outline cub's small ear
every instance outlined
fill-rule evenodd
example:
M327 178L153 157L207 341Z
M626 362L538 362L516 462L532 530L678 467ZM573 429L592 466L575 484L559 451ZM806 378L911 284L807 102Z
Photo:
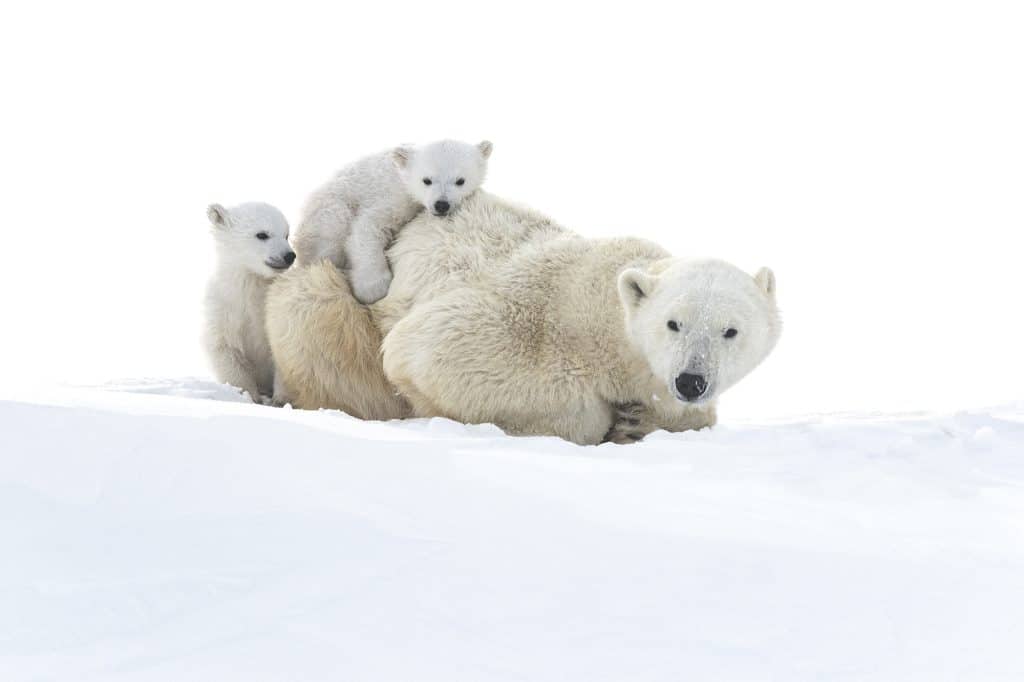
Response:
M755 281L758 285L770 298L774 299L776 291L776 280L773 271L767 267L763 267L758 270L754 276Z
M477 146L481 154L484 159L488 159L493 149L493 145L491 141L484 141L480 142Z
M627 309L638 306L643 300L651 295L657 281L657 277L649 275L641 270L634 268L630 268L623 271L618 277L618 290L621 302Z
M397 168L402 169L406 168L414 150L409 146L402 145L392 150L390 155L392 161Z
M207 216L212 224L217 227L228 227L228 212L222 205L214 203L209 205L207 211Z

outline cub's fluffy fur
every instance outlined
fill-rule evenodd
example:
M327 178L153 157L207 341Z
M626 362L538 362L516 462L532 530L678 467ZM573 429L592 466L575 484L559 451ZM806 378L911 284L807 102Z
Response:
M346 167L308 199L298 227L295 242L300 264L311 264L326 259L338 267L348 270L352 291L360 302L369 303L380 299L387 293L392 277L384 252L398 231L425 207L433 214L441 216L454 212L465 198L477 190L483 181L492 147L490 141L472 145L456 141L445 140L417 147L401 147L361 159Z
M218 380L242 389L255 401L265 401L276 394L274 366L264 324L266 291L271 281L293 263L295 255L288 242L288 224L279 210L264 203L247 203L228 209L216 203L207 208L218 255L216 269L208 284L205 300L204 346Z

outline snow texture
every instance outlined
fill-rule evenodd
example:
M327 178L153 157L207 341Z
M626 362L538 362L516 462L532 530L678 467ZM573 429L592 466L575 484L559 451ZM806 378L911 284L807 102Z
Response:
M43 390L0 402L0 680L608 680L1021 680L1024 669L1024 404L948 415L832 415L759 423L727 423L708 431L652 435L640 445L581 447L549 438L509 438L492 426L465 426L441 419L369 424L335 412L307 412L245 404L226 386L190 380L137 382L98 389Z

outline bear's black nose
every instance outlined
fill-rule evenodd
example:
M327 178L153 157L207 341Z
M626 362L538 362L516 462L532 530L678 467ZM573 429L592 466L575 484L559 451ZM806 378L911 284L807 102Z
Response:
M704 376L686 373L682 373L675 380L676 387L681 396L688 401L692 401L703 395L707 388L707 383Z
M296 254L293 252L287 252L283 257L284 261L289 265L290 265L294 262L296 258Z
M439 215L444 215L449 211L450 207L449 202L443 200L435 201L434 208L435 212Z

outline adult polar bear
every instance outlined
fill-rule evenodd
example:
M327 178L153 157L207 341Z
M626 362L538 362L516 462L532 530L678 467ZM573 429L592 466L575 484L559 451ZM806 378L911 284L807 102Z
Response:
M388 253L394 277L387 297L367 308L356 303L342 274L329 264L316 264L281 276L268 293L267 326L275 361L289 399L299 408L337 407L362 418L383 419L411 416L443 416L467 423L491 422L519 435L555 435L580 444L635 440L660 427L674 432L714 424L716 397L754 368L772 350L780 331L773 274L765 268L753 277L723 262L678 260L653 243L633 238L597 240L580 237L539 214L478 191L453 217L436 217L423 213L406 226Z

